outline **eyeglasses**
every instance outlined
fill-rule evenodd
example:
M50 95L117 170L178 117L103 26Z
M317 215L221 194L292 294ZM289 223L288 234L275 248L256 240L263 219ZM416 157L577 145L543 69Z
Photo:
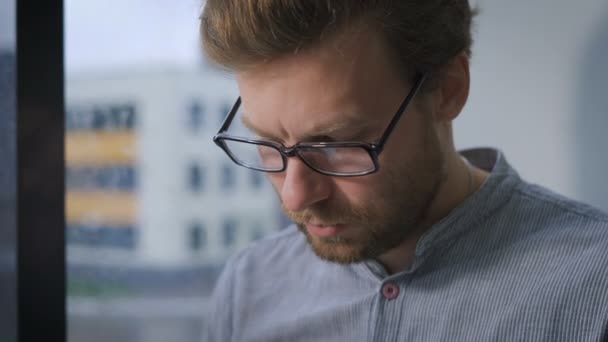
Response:
M325 175L343 177L363 176L379 171L379 163L378 159L388 138L425 80L425 74L417 74L413 86L399 107L379 140L375 143L371 143L355 141L339 142L300 142L290 147L286 147L278 142L232 136L226 133L241 104L241 98L239 97L213 140L236 164L254 170L266 172L283 172L287 166L287 158L298 157L309 167L315 171Z

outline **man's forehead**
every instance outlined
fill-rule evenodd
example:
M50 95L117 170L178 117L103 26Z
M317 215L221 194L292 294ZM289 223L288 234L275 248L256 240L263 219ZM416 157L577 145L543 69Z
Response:
M350 139L361 130L371 126L377 127L378 119L390 114L393 106L404 90L401 80L395 73L389 62L384 45L373 38L372 31L355 35L358 39L348 36L342 39L350 43L339 44L339 49L331 44L317 46L315 50L311 50L269 61L237 74L237 80L243 101L240 116L243 123L260 136L290 143L325 136Z

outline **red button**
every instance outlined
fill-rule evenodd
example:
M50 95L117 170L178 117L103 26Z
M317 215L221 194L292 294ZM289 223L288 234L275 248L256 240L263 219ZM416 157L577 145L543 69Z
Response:
M383 285L382 289L382 293L384 297L388 300L392 300L398 297L399 293L399 288L396 284L392 283L387 283Z

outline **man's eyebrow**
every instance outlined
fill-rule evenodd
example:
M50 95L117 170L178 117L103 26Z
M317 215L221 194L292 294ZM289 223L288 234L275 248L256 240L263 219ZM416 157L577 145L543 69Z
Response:
M254 126L252 122L248 119L246 115L242 115L241 117L241 121L245 127L254 132L254 133L262 138L267 139L278 141L280 141L280 139L274 135L267 132L265 132L261 129Z
M366 130L373 125L371 122L362 118L356 119L349 118L349 119L325 125L321 125L314 128L311 132L299 137L298 141L312 141L327 137L347 131L350 133L348 138L356 138ZM278 141L282 141L282 139L257 127L244 115L240 117L243 125L262 138Z
M355 120L351 118L347 120L344 120L326 125L321 126L314 128L312 132L302 137L303 140L315 140L315 138L324 137L330 137L336 134L348 132L348 138L356 138L365 130L371 126L370 121L362 119Z

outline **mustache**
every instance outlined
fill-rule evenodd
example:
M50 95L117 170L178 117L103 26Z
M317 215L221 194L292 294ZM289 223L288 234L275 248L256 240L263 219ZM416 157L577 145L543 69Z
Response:
M303 225L312 221L321 222L326 225L346 224L355 222L359 224L369 222L370 218L368 211L360 207L341 205L343 206L332 205L326 204L317 204L311 207L298 212L291 211L281 204L283 210L286 216L292 221L297 224Z

